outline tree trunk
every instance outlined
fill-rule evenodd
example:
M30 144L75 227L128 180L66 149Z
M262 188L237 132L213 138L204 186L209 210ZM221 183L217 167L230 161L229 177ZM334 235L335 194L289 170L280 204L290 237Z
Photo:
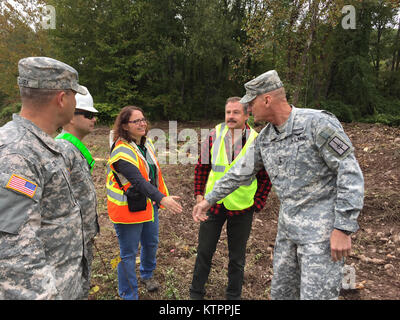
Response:
M381 57L380 50L380 46L381 38L384 27L383 25L379 25L378 27L377 34L377 50L375 70L376 72L376 79L378 84L379 73L380 67L380 55Z
M399 18L399 23L396 37L395 44L395 48L393 53L392 66L391 71L394 71L395 69L395 64L396 66L396 71L398 70L399 60L400 44L399 39L400 41L400 20ZM397 59L397 63L396 65L396 61Z
M296 22L297 21L302 3L299 1L293 5L290 15L290 18L288 30L288 37L287 42L288 40L287 55L287 63L288 77L288 81L291 82L294 80L294 73L292 65L292 52L294 52L294 48L293 45L294 41L292 36L291 34L293 27Z
M299 99L301 88L301 84L303 80L305 72L307 59L310 48L313 41L315 37L315 33L316 29L318 12L319 0L312 1L310 6L312 15L310 26L309 36L305 46L302 54L302 58L299 70L296 77L295 86L295 90L293 96L293 104L296 105Z

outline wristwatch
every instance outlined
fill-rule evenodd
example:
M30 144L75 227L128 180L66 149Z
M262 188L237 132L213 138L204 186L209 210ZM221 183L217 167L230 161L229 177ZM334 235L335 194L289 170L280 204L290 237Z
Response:
M336 228L335 229L340 231L347 235L348 236L352 234L354 232L351 231L343 230Z

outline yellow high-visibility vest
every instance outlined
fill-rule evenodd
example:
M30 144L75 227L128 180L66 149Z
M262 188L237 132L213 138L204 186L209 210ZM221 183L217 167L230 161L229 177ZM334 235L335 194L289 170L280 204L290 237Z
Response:
M226 173L239 159L243 157L247 150L249 145L253 143L258 134L258 133L250 127L250 134L246 142L238 156L229 165L228 156L225 147L225 137L229 129L224 122L216 126L216 138L210 151L211 153L211 163L212 167L208 177L205 194L211 192L216 182L223 177ZM231 210L243 210L251 207L254 203L254 198L257 188L257 180L255 177L249 185L240 186L240 187L223 199L217 202L218 204L223 203L226 209Z

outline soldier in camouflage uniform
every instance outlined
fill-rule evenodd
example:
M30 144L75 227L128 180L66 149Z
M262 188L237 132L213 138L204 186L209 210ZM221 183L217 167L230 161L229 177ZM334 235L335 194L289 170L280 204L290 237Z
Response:
M322 110L300 109L288 104L283 86L275 70L271 70L245 84L246 94L240 102L248 103L256 121L268 121L269 123L259 134L252 149L221 179L215 185L213 191L206 196L204 201L194 208L193 215L195 221L206 221L205 210L241 185L246 184L263 165L266 169L281 203L280 207L277 236L274 250L273 275L271 291L271 299L337 299L340 291L344 258L350 254L351 240L350 234L358 230L357 218L363 206L364 184L362 172L354 155L354 149L337 118L330 113Z
M70 178L59 147L51 136L57 129L70 121L75 109L75 92L86 94L86 90L78 85L78 74L75 69L54 59L43 57L31 57L20 60L18 65L19 73L18 83L20 87L22 106L20 114L13 114L13 120L0 128L0 227L0 299L78 299L82 290L83 241L82 231L82 219L79 206L73 195Z
M96 120L95 115L98 111L93 107L93 99L86 87L83 87L88 91L87 95L76 94L76 104L75 113L73 119L63 127L63 131L55 138L63 153L67 167L70 173L74 195L80 205L83 219L83 230L85 249L84 254L86 262L83 272L84 276L83 281L83 299L87 299L90 289L91 267L93 259L93 253L94 239L99 231L98 217L96 208L97 204L95 186L92 178L92 174L95 161L86 146L81 142L85 136L92 132L94 128Z

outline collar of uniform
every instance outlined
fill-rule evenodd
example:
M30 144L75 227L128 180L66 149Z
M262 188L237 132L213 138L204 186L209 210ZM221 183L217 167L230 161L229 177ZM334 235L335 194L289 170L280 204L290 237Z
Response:
M13 121L14 121L19 125L23 127L29 131L33 134L39 139L49 148L53 151L57 153L62 153L54 139L49 135L37 126L31 121L17 114L13 114Z
M287 118L287 123L284 131L278 134L276 134L276 140L278 141L282 140L291 135L292 135L294 119L297 111L297 108L292 105L291 106L292 110L290 114L288 120Z

